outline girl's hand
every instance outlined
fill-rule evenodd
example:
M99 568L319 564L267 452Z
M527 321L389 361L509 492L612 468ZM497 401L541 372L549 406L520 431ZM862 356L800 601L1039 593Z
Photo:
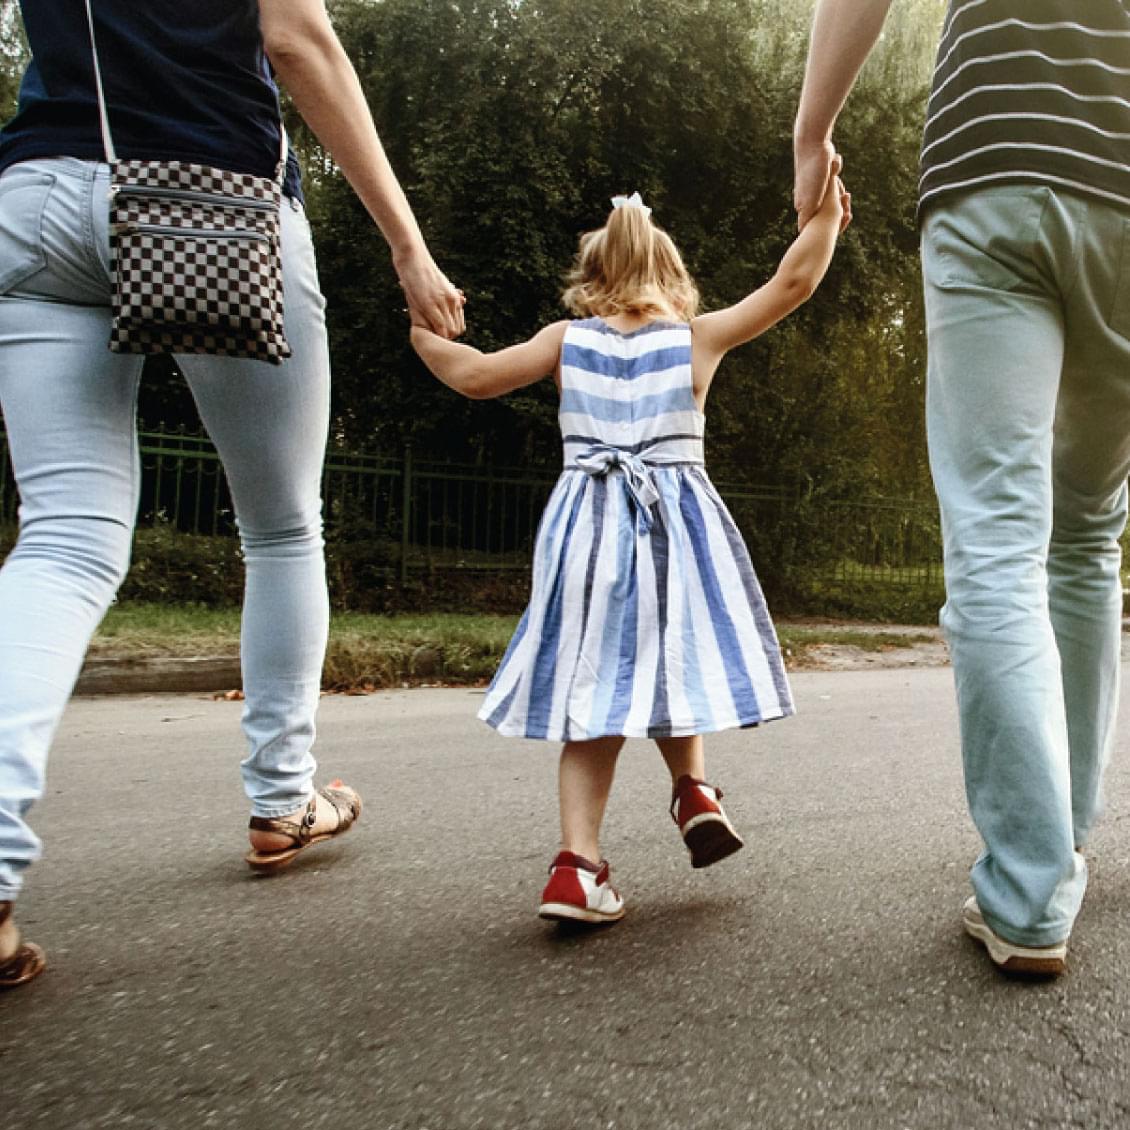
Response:
M838 233L842 233L850 223L852 218L851 205L851 195L846 189L842 181L838 175L834 175L830 180L825 196L818 214L828 214L834 218L838 216Z
M821 202L816 215L830 220L836 224L838 233L842 233L851 221L851 198L838 174L842 168L842 159L837 155L832 165Z
M465 331L463 308L465 300L462 292L454 287L439 269L425 249L393 261L407 301L412 323L421 325L447 340L457 337Z

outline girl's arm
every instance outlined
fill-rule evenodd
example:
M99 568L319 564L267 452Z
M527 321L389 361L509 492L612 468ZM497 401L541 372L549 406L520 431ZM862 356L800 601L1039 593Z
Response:
M820 208L786 252L776 272L767 283L733 306L699 316L693 320L693 367L696 393L701 405L720 359L731 349L760 335L811 297L830 265L838 236L850 220L850 197L834 172L829 181Z
M556 373L567 321L560 321L543 329L527 342L487 354L464 344L447 340L418 325L413 325L411 331L412 345L428 369L442 382L468 398L481 399L496 397Z
M333 157L388 242L409 307L433 329L450 337L463 332L462 297L437 267L428 250L405 195L387 159L355 71L332 27L323 0L259 0L260 23L265 49L281 82L287 89L303 118Z

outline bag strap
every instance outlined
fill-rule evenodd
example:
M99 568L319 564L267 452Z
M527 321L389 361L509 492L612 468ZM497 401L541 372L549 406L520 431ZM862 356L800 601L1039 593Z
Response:
M99 59L97 50L92 5L92 0L85 0L85 4L91 49L103 147L106 163L113 164L117 159L112 137ZM281 186L285 179L289 151L286 130L280 113L279 123L280 139L280 152L278 169L274 180Z
M85 0L85 4L92 52L94 75L99 108L100 125L106 162L112 164L116 161L116 154L114 150L101 74L100 63L95 40L95 34L91 0Z

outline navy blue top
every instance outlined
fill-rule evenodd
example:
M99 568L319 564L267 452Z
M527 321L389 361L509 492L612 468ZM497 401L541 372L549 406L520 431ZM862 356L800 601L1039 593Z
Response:
M278 96L260 33L258 0L92 0L99 57L115 151L120 158L191 161L267 177L275 175L280 148ZM104 157L86 12L83 0L21 0L23 20L33 57L22 80L17 113L0 131L0 169L26 159L61 156L100 159ZM300 198L298 166L291 153L285 191Z

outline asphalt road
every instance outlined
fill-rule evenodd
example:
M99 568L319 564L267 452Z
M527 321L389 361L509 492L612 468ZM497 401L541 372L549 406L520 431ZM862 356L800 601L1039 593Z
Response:
M324 701L318 745L326 773L356 782L368 804L358 829L273 879L254 878L241 862L245 816L237 770L239 704L189 696L75 700L61 729L36 824L48 847L19 906L26 933L47 947L52 968L36 985L0 997L0 1123L6 1128L371 1128L403 1130L756 1127L760 1130L1130 1126L1130 768L1125 727L1110 779L1111 808L1092 845L1092 885L1072 945L1069 974L1052 985L1008 982L960 931L958 916L977 843L963 799L948 669L799 674L793 679L802 714L790 721L708 739L708 766L749 846L709 872L692 872L666 810L668 787L655 749L639 741L626 747L607 819L605 849L630 912L620 924L591 934L563 933L536 918L537 897L556 841L554 748L497 737L473 717L479 696L466 690L418 690Z

